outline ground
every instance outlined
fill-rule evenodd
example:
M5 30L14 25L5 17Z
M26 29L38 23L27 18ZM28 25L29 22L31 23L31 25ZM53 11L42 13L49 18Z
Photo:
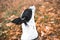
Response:
M20 16L21 13L27 8L32 5L35 5L36 6L35 19L37 30L39 34L39 38L40 37L42 38L39 40L60 40L60 0L0 0L0 40L19 40L21 36L22 32L21 25L18 25L11 23L11 19L12 20Z

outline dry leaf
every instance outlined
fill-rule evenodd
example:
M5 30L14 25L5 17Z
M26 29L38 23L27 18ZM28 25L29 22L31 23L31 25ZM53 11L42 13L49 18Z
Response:
M12 26L14 24L12 23L7 23L6 26Z

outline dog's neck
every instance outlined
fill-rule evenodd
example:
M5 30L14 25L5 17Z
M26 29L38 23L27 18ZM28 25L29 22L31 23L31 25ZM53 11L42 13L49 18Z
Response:
M25 25L23 22L22 27L22 34L21 39L25 39L28 40L36 38L38 35L36 28L36 26L34 20L35 19L32 19L28 22L26 23L29 25Z

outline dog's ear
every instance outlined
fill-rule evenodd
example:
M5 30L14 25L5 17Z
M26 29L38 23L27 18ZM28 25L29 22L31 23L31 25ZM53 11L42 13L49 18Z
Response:
M18 25L22 23L21 19L19 18L17 18L11 21L11 22Z

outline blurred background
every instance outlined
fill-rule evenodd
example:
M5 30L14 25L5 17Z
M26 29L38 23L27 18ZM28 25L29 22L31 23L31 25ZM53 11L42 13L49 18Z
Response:
M21 34L22 34L22 30L21 25L18 25L11 23L11 19L12 20L16 18L21 16L19 15L27 8L32 5L35 5L36 6L35 19L37 30L39 34L39 38L40 37L42 38L39 40L60 40L60 0L0 0L0 40L20 40Z

